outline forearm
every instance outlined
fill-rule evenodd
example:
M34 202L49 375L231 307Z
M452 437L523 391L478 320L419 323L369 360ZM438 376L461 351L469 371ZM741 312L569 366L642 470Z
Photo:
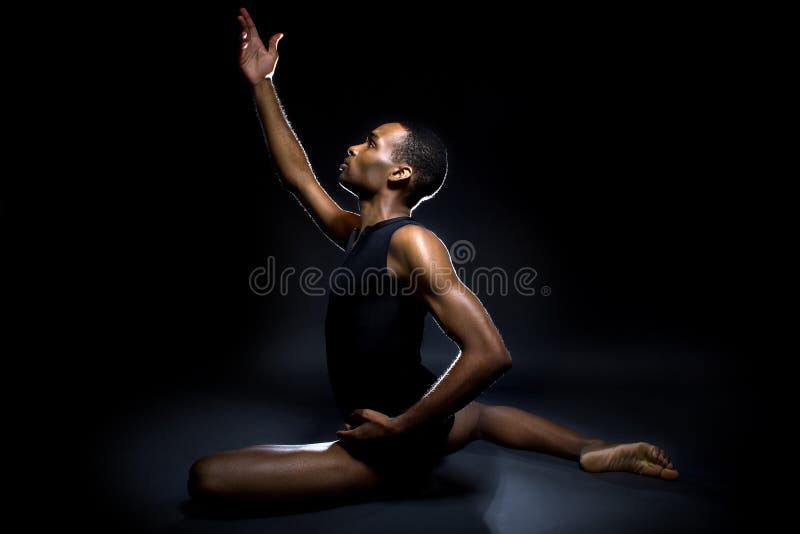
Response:
M253 86L253 94L267 144L280 176L285 185L292 189L296 189L302 185L305 180L313 179L313 174L305 152L287 120L273 84L272 78L267 78Z
M427 422L442 419L450 413L454 413L465 406L491 385L511 367L510 357L506 354L499 356L488 356L484 354L475 354L462 351L450 367L424 397L396 418L400 431L407 431Z

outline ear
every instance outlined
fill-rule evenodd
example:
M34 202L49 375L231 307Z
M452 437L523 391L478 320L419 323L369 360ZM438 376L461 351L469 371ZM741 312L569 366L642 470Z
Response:
M410 178L413 172L413 168L405 164L401 164L393 169L390 177L388 178L392 181L397 181L404 180Z

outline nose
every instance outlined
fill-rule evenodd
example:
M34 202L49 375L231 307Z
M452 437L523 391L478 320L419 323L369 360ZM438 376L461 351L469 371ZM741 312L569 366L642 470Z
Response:
M354 152L352 145L349 149L348 147L347 154L350 156L355 156L356 154L355 150Z

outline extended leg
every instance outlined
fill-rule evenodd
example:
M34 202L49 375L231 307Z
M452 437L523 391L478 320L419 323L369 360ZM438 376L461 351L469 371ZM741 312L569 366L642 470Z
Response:
M664 450L645 442L622 444L613 444L600 439L587 437L573 430L539 416L511 406L496 406L478 403L480 410L476 429L477 439L487 440L506 447L541 452L579 461L581 468L590 472L615 471L628 471L650 476L655 476L667 479L676 479L679 473Z
M189 475L188 490L194 501L233 504L257 504L271 510L293 510L299 507L311 507L330 502L338 503L344 500L358 500L382 494L382 481L378 473L366 464L354 458L337 441L303 445L264 445L217 453L200 459L192 465Z
M578 461L583 448L592 445L610 445L601 439L592 439L557 423L532 413L510 406L498 406L480 403L481 410L478 422L478 437L510 448L530 450L558 456Z

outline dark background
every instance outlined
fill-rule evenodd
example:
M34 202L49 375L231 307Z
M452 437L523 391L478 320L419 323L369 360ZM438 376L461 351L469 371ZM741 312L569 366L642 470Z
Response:
M462 238L473 242L478 256L468 267L536 268L540 285L552 287L551 296L479 295L510 348L515 367L492 388L498 392L594 391L663 393L662 408L683 394L696 395L707 419L692 421L715 439L697 448L721 451L709 469L712 477L730 482L723 466L736 452L719 444L739 444L739 419L749 408L739 327L742 280L739 244L746 233L737 208L743 201L729 175L737 157L726 142L732 122L728 68L734 54L700 13L555 13L471 12L462 20L435 20L398 4L386 15L367 3L309 19L268 4L247 5L263 37L283 31L275 85L321 183L342 208L357 211L356 199L337 186L338 166L348 148L382 122L405 117L421 118L439 131L449 148L450 171L442 191L412 214L449 245ZM302 295L295 285L288 295L257 296L248 289L249 273L274 255L278 268L318 266L326 274L341 261L342 252L325 238L294 198L282 189L271 166L248 85L238 70L238 2L114 14L85 45L99 58L73 112L96 124L83 156L93 176L70 191L75 250L67 262L83 307L68 335L83 345L85 357L57 361L55 369L69 373L70 404L82 452L93 459L107 437L125 426L130 415L157 409L163 399L222 387L264 393L273 403L290 403L332 414L324 360L323 325L325 298ZM434 371L443 371L458 349L429 323L424 357ZM82 471L99 494L111 485L106 474Z
M396 117L417 116L437 128L449 146L450 174L438 197L413 212L449 245L468 238L478 250L475 266L534 267L553 295L485 299L503 334L526 333L532 336L510 350L534 356L539 342L685 344L721 358L715 369L731 369L735 353L739 271L736 246L743 240L736 187L730 182L724 133L731 120L726 97L725 47L698 22L642 14L651 24L630 25L608 12L601 23L589 15L547 14L524 23L507 13L475 25L434 23L420 17L355 22L344 13L324 26L257 4L249 7L264 36L284 31L276 87L321 183L343 208L357 211L356 199L337 186L338 166L348 146L361 141L370 128ZM119 63L107 66L108 82L98 90L100 118L107 109L108 130L101 132L97 154L108 171L89 211L76 210L75 216L86 221L94 251L103 250L108 263L87 274L96 283L109 284L104 301L117 315L104 325L130 354L125 374L154 382L180 380L188 367L217 374L221 351L232 349L222 365L236 369L244 352L279 317L294 325L319 330L319 321L308 321L298 310L324 308L322 299L298 295L257 297L248 290L248 275L272 254L279 266L335 266L342 256L278 182L269 161L249 89L237 66L238 27L236 2L223 7L142 13L117 42Z

